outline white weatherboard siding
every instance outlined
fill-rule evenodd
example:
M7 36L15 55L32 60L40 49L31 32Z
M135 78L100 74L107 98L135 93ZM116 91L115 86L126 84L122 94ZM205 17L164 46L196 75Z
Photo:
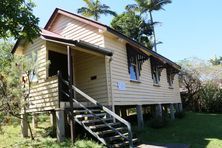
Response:
M39 83L35 85L32 87L29 99L29 107L28 112L50 110L58 108L58 81L57 77L52 77L41 83Z
M103 47L104 43L104 38L100 32L99 34L99 29L81 22L70 18L65 16L59 15L56 21L50 30L51 31L55 33L59 34L64 37L68 39L78 40L82 40L93 44L96 45Z
M169 85L168 85L166 73L166 69L163 69L162 73L161 74L160 87L153 86L153 82L151 74L150 61L148 60L143 63L142 68L141 74L139 82L130 82L130 76L128 72L127 54L126 51L125 43L120 41L120 40L108 37L105 37L105 47L113 50L114 54L112 58L112 86L113 100L115 105L127 105L144 104L148 104L171 103L177 103L181 102L178 85L178 80L176 75L175 78L174 83L173 85L174 89L169 89ZM118 82L124 82L126 86L126 90L120 90L116 87Z
M27 44L23 50L24 57L25 56L30 58L33 53L37 55L37 59L36 63L38 63L37 74L38 79L38 83L34 83L31 88L30 95L28 99L29 109L28 107L27 112L34 112L39 111L50 110L54 109L59 106L58 105L58 82L56 78L51 78L47 79L47 60L46 43L45 41L39 38L34 40L32 44L31 43Z
M37 71L38 75L38 81L41 82L45 80L46 78L46 66L47 68L46 61L46 50L45 41L39 38L33 41L33 44L29 43L24 49L23 52L24 56L29 57L31 57L32 54L36 54L37 58L38 67Z
M106 104L108 103L107 86L106 74L105 63L105 57L103 56L97 56L82 52L78 51L75 51L74 55L75 63L74 61L75 75L75 80L77 88L78 88L88 95L95 99L96 100L101 103ZM91 81L91 77L96 77L96 79L92 80Z

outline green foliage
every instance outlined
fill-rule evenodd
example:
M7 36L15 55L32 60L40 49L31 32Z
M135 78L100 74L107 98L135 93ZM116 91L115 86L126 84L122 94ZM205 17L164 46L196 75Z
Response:
M222 113L222 91L221 87L217 84L212 82L209 82L204 85L199 93L200 97L202 100L202 102L201 109L206 112L217 113Z
M12 36L16 39L27 39L28 41L32 41L32 39L38 36L40 31L39 27L37 26L40 19L36 17L32 14L32 10L35 5L31 1L31 0L5 0L1 0L0 3L0 21L1 19L0 26L0 38L7 39Z
M96 148L94 147L99 148L104 148L104 146L102 145L100 145L90 140L78 140L74 143L74 147L77 148L87 148L85 147L90 148Z
M118 15L114 11L110 10L110 7L104 4L101 4L100 0L82 0L86 3L87 7L82 7L77 10L77 13L79 13L86 17L93 17L94 19L94 20L98 21L98 20L102 14L105 15L110 15L114 16Z
M210 59L209 62L213 65L218 65L222 64L222 59L221 55L218 59L215 55L215 57Z
M140 13L140 14L149 13L147 12L157 11L163 9L163 6L167 4L171 3L171 0L135 0L136 4L130 4L126 6L127 11L128 10L141 12Z
M152 49L152 45L149 39L149 37L152 33L152 29L150 24L148 23L133 11L127 11L129 12L125 12L122 14L117 16L112 20L111 25L114 29L132 39L142 44L147 47L147 48Z
M34 130L35 138L36 136L35 140L25 139L21 137L21 129L20 124L12 125L9 124L5 125L2 126L2 132L0 135L0 147L13 147L24 148L28 147L33 148L31 147L38 148L43 148L47 147L54 148L70 148L74 147L73 148L79 147L78 148L84 147L82 148L89 147L101 148L103 147L102 145L97 143L94 141L86 139L77 139L75 143L72 145L71 141L69 140L68 139L61 143L57 142L56 138L51 138L49 134L49 136L46 136L49 130L50 121L48 120L47 122L39 122L39 126ZM44 134L45 136L43 137L42 135ZM49 116L47 116L48 118L49 119Z
M163 6L167 4L171 3L171 0L135 0L136 4L130 4L126 6L126 10L130 11L139 12L140 16L144 16L145 20L146 20L148 14L150 18L149 19L152 30L153 40L153 46L155 50L156 52L157 50L157 46L156 48L157 44L163 43L162 42L158 42L157 43L155 34L154 25L158 22L154 22L153 20L152 11L157 11L163 9Z
M31 81L33 73L36 71L39 64L36 61L36 54L33 54L29 57L22 57L14 55L12 55L10 51L11 47L12 47L10 43L9 43L4 42L0 44L0 70L1 68L0 75L0 112L3 116L2 123L0 123L0 125L3 123L7 123L8 121L7 117L12 116L19 118L21 118L20 116L21 110L25 111L28 105L28 99L30 92L32 82ZM31 133L31 138L33 139L33 137ZM30 132L31 132L31 129L29 128Z

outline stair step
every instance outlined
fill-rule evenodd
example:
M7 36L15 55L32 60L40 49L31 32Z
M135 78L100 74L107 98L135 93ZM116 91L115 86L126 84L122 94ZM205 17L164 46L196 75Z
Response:
M120 139L124 138L120 135L117 135L113 136L105 138L105 140L110 141L110 142L118 139ZM127 137L128 135L127 131L126 133L122 133L123 135Z
M110 129L106 130L96 132L96 134L97 134L101 136L108 134L115 133L116 133L116 132ZM118 131L123 131L128 129L124 127L117 127L119 128L114 128Z
M90 112L86 110L74 110L74 113L88 113ZM92 109L89 111L95 112L102 112L102 110L98 109Z
M111 118L105 118L107 119L102 119L88 120L82 121L82 123L87 124L96 123L105 121L106 122L113 121L113 119Z
M97 125L89 126L90 129L96 129L105 127L109 127L105 124L101 124ZM121 125L121 123L107 123L111 126L114 126Z
M128 140L120 143L118 143L112 144L113 147L120 147L125 146L129 144L129 141ZM135 143L139 140L137 138L133 138L135 139L132 139L133 143Z
M76 118L91 117L96 117L92 114L82 114L78 115L75 115ZM95 114L97 117L101 117L106 116L106 113L99 113Z

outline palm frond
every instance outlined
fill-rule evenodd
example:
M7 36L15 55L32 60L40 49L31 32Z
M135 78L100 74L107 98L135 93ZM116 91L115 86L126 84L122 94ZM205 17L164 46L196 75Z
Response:
M89 17L93 16L93 12L88 8L84 7L82 7L78 9L77 12L78 13L83 15L84 16Z
M140 9L138 5L136 4L130 4L128 5L124 8L128 11L140 11Z
M171 0L150 0L150 3L148 4L149 6L149 11L158 10L163 9L163 6L172 2Z
M103 4L99 6L101 9L110 9L110 7L105 4Z
M82 0L87 4L88 8L92 8L93 6L93 1L91 0Z
M109 14L114 16L118 15L113 11L109 10L110 8L110 7L104 4L102 4L101 5L100 0L83 0L87 5L87 7L82 7L77 10L77 13L81 13L83 15L87 17L92 17L96 20L98 20L100 17L100 15L105 14L105 15Z
M100 13L106 15L118 16L117 15L117 13L113 11L109 10L101 10Z

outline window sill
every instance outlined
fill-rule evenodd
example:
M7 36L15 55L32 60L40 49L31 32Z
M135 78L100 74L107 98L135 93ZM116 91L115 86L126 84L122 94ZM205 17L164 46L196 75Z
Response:
M160 84L158 84L154 83L153 86L157 87L161 87Z
M174 89L174 87L172 86L167 87L170 89Z
M139 83L141 83L141 81L137 80L130 80L130 82Z

